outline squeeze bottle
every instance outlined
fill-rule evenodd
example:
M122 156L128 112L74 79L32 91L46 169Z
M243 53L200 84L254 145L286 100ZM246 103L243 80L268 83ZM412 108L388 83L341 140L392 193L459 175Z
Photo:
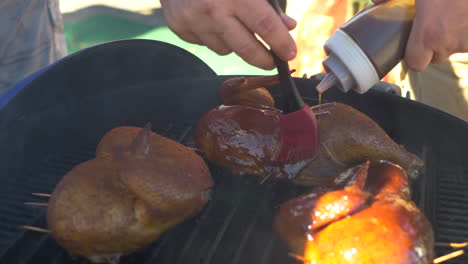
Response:
M415 0L391 0L377 5L371 4L349 20L342 26L326 41L324 48L328 57L322 62L327 74L316 88L320 94L335 85L343 92L347 92L351 89L360 94L364 93L381 79L403 59L406 45L415 15Z

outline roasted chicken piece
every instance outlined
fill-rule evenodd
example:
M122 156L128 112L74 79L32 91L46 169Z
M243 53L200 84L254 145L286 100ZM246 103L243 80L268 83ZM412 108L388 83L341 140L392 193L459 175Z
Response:
M141 249L156 239L165 231L199 212L209 199L209 191L213 184L209 170L202 158L192 150L176 142L152 132L148 124L145 128L131 127L119 127L111 130L104 136L98 145L95 158L79 164L66 174L56 187L50 199L47 214L48 227L53 238L72 255L85 257L93 262L117 262L120 256Z
M196 142L208 160L216 165L226 168L236 173L255 175L263 178L286 179L307 186L328 184L331 178L350 166L369 160L388 160L401 166L411 174L416 174L423 166L423 161L393 141L379 125L366 115L347 105L339 103L330 103L314 106L313 109L317 116L318 126L318 138L319 144L317 153L314 158L293 162L286 163L276 162L274 158L279 148L279 119L282 112L274 107L274 99L264 87L278 82L277 76L238 78L228 79L223 83L220 93L223 104L207 112L198 123Z
M371 162L367 161L344 172L334 179L337 187L345 183L345 187L331 190L320 189L293 199L283 204L279 209L275 218L274 226L281 238L285 241L293 255L307 264L314 263L326 264L347 263L425 264L432 263L434 243L432 226L424 215L410 198L407 173L400 167L387 161Z

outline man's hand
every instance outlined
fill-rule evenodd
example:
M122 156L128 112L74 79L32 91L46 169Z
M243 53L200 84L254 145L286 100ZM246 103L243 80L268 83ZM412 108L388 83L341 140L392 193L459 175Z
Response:
M250 64L265 69L273 69L275 66L271 55L262 43L255 37L254 33L258 34L273 50L280 58L286 61L292 60L296 55L296 45L289 33L296 25L296 21L284 14L278 15L266 0L161 0L164 15L169 28L176 33L179 37L188 42L206 46L220 55L225 55L234 52Z
M451 54L462 52L468 52L468 0L416 0L416 15L406 48L405 61L408 66L411 70L419 72L425 70L429 63L440 63L446 61ZM381 0L372 0L376 3L384 2Z

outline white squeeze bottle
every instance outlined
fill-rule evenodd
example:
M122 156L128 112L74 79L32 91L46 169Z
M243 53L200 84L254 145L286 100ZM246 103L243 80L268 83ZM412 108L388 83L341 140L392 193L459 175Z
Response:
M357 14L336 31L326 42L324 48L328 57L322 62L327 74L316 88L320 95L335 84L342 92L347 92L351 89L360 94L364 93L377 83L402 60L415 13L415 5L414 0L391 0L378 5L371 5Z

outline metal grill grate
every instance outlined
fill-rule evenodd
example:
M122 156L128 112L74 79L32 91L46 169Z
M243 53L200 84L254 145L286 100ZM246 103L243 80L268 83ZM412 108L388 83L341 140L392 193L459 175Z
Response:
M254 177L246 177L234 176L217 168L212 168L212 174L216 183L212 199L199 215L169 231L143 251L124 257L121 264L145 263L166 263L171 264L194 263L206 264L213 263L230 263L234 264L247 263L296 263L287 254L287 250L277 236L271 226L276 206L289 198L297 195L302 191L300 187L287 184L276 184L269 182L260 185ZM19 225L30 225L45 227L44 208L23 205L24 201L46 202L46 198L30 196L34 192L50 193L60 178L76 164L93 157L95 146L87 145L69 153L58 153L45 157L39 170L16 179L8 179L4 184L11 186L12 192L0 194L2 201L0 209L0 250L0 263L10 264L55 263L82 263L82 259L72 259L46 234L17 229ZM452 160L435 155L441 151L424 146L418 154L424 158L428 166L425 175L421 175L413 184L413 197L434 225L438 242L462 242L468 238L468 231L466 223L468 219L468 181L464 177L463 165L460 160ZM160 134L180 142L188 146L195 147L193 126L189 124L179 125L174 124L167 127L154 130ZM461 257L445 263L468 263L468 257ZM437 255L447 254L450 250L441 248L437 250Z

